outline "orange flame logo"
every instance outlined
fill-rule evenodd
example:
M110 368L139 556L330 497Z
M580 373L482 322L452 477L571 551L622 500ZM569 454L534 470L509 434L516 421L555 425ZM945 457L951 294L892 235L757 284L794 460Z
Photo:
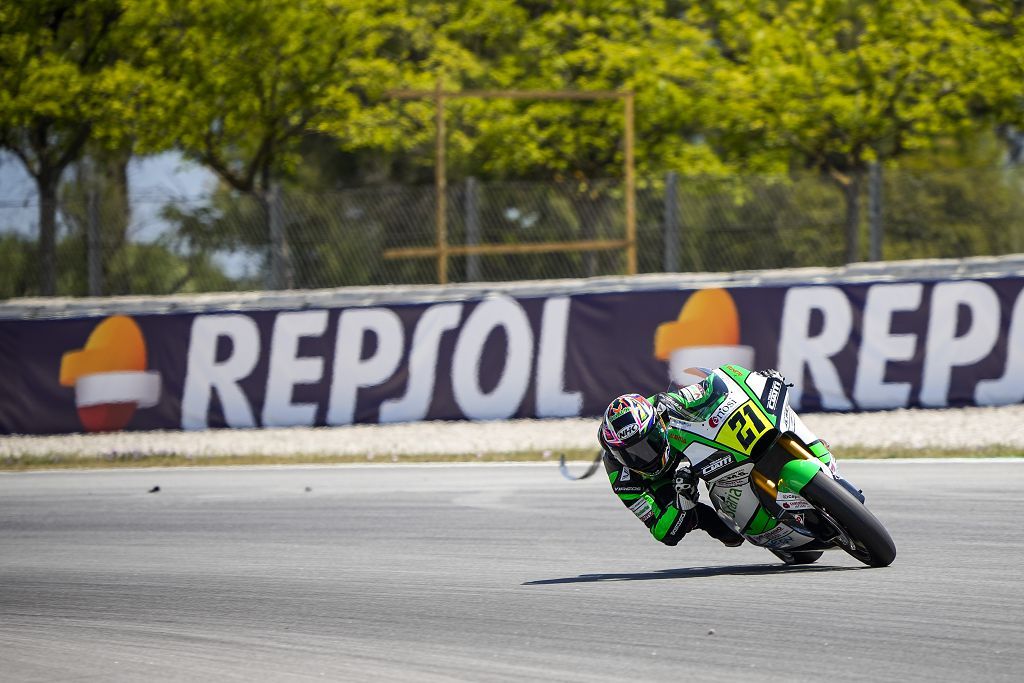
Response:
M159 403L161 380L159 373L147 370L147 350L145 340L138 325L130 316L117 315L106 318L92 331L83 348L65 353L62 358L60 369L60 385L74 388L77 410L84 429L89 432L121 430L128 424L137 409L151 407Z

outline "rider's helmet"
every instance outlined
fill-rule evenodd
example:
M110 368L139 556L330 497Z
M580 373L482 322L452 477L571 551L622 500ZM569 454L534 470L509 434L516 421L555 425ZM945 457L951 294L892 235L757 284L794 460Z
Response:
M600 431L600 441L614 459L626 467L647 476L659 476L671 466L671 460L667 429L661 416L651 402L639 394L624 394L611 402L605 412Z

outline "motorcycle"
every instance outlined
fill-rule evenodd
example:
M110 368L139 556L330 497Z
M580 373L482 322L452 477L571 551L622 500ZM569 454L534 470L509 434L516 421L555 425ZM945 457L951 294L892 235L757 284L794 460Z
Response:
M825 550L840 549L872 568L887 566L895 560L896 547L885 526L865 507L863 493L837 474L835 459L827 444L813 435L789 404L788 385L776 371L751 371L735 365L725 365L715 369L691 368L686 371L704 379L686 387L672 387L662 395L667 408L665 415L672 447L682 452L695 475L706 484L712 505L720 517L752 544L767 549L788 565L811 564L820 558ZM571 479L582 479L596 472L600 453L586 473L575 478L568 472L563 456L560 461L561 473Z

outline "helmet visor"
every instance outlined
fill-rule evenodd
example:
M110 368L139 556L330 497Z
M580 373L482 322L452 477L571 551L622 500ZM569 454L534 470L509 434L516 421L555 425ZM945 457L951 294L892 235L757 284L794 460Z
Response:
M654 425L645 437L636 443L623 448L627 456L630 468L646 474L654 474L662 470L668 461L669 453L666 430L659 416Z

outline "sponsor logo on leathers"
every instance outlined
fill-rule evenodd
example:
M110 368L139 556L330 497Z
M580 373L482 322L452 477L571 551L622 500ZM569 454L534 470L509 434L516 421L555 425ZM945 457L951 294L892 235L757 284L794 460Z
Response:
M775 411L780 393L781 387L782 386L781 382L773 379L771 388L766 401L766 408L770 411Z
M680 513L677 520L669 531L669 535L675 534L685 520L687 516L687 511L683 510Z
M701 476L706 477L710 474L732 463L734 459L730 456L722 456L706 464L701 467Z
M632 505L629 508L640 520L646 522L653 515L650 502L644 498L640 498Z
M704 396L706 389L704 385L700 383L684 386L679 393L690 403L697 403Z

